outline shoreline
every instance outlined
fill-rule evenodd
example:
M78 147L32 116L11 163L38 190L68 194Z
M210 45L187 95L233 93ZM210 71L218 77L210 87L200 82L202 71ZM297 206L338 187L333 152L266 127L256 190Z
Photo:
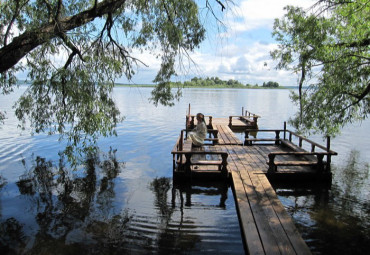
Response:
M171 86L171 88L179 88L183 89L192 88L197 88L208 89L206 88L213 89L298 89L298 87L296 86L287 86L271 87L253 86L237 87L217 86L179 86L181 87L175 86ZM123 84L117 83L113 86L116 87L136 87L153 88L157 86L154 84Z

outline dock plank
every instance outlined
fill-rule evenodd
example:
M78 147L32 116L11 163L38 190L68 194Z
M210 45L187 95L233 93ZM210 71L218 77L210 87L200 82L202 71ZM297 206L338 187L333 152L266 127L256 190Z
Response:
M240 145L243 143L240 140L228 126L222 125L215 125L214 128L218 130L218 134L219 142L217 142L221 145Z
M240 178L243 185L244 194L239 193L241 197L238 197L238 199L242 199L242 197L246 197L248 199L250 206L254 219L254 223L257 227L260 239L264 249L265 254L280 254L278 245L272 231L271 227L269 223L266 219L263 206L261 206L263 202L258 194L257 187L253 183L251 177L247 173L246 169L238 155L241 151L240 148L234 148L231 146L227 146L229 152L234 164L236 165L236 168L239 173L239 175L236 179ZM254 253L253 247L248 247L250 255ZM248 235L246 238L248 239Z
M254 166L259 166L257 171L251 172L243 171L242 175L250 177L251 183L256 189L256 194L258 197L259 204L261 208L261 212L263 219L266 219L269 225L272 234L275 239L277 246L282 254L295 254L294 247L291 246L290 241L288 237L285 232L283 225L276 213L274 208L269 198L263 185L258 176L265 176L262 172L262 168L264 168L263 162L261 162L256 156L254 159ZM238 153L238 157L240 157L242 162L245 162L245 154ZM272 196L274 194L269 194Z
M232 177L234 184L235 191L238 201L243 201L243 197L248 200L250 207L250 211L253 215L265 254L311 254L310 250L295 227L293 222L278 199L276 194L264 173L266 170L265 156L270 151L277 150L274 146L256 149L256 146L235 146L230 145L226 146L230 159L229 164L236 164L232 167ZM248 253L253 253L253 246L248 248ZM241 191L236 191L236 189L241 189ZM244 224L242 218L241 223ZM248 240L244 241L248 244Z
M285 232L289 239L297 254L311 254L311 252L307 245L304 241L295 225L290 216L286 211L277 196L274 190L265 175L258 175L258 179L259 178L265 190L267 195L270 200L275 212L283 226Z

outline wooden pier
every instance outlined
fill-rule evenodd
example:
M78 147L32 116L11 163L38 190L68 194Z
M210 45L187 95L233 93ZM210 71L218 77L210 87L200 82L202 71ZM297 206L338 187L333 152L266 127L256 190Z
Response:
M331 156L336 155L334 151L330 150L330 141L326 147L322 146L286 129L276 130L257 130L248 122L244 122L238 117L231 116L227 119L216 119L208 116L209 137L204 146L195 147L186 139L187 129L182 130L179 138L172 152L173 156L173 173L174 181L183 180L188 180L203 178L208 180L213 179L229 179L232 185L245 247L246 254L312 254L299 233L290 217L279 200L270 182L274 180L295 181L300 180L323 181L331 178L330 167ZM245 138L243 142L235 135L231 121L237 124L237 130L240 130L240 121L244 123ZM309 147L311 151L305 151L303 142ZM296 139L299 144L294 144Z

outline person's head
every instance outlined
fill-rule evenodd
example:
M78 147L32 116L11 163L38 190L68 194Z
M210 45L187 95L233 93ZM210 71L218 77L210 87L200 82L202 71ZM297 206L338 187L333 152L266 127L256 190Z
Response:
M198 122L205 122L204 117L205 116L201 113L197 113L196 117Z

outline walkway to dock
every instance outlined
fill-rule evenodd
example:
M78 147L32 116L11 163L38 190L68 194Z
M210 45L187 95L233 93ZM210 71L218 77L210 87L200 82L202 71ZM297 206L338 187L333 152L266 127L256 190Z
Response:
M266 170L266 160L261 156L260 152L249 147L233 146L229 145L225 147L229 153L228 168L231 174L234 189L237 208L247 249L249 254L311 254L309 249L294 225L292 220L283 207L270 183L264 173Z
M246 247L249 254L312 254L296 228L290 216L288 215L267 178L265 174L268 168L266 161L268 151L276 149L276 146L269 146L270 150L262 149L257 146L240 146L242 143L228 127L216 124L214 127L220 132L218 134L220 139L218 151L225 147L229 155L227 167L230 173L234 189L234 194L238 213Z

